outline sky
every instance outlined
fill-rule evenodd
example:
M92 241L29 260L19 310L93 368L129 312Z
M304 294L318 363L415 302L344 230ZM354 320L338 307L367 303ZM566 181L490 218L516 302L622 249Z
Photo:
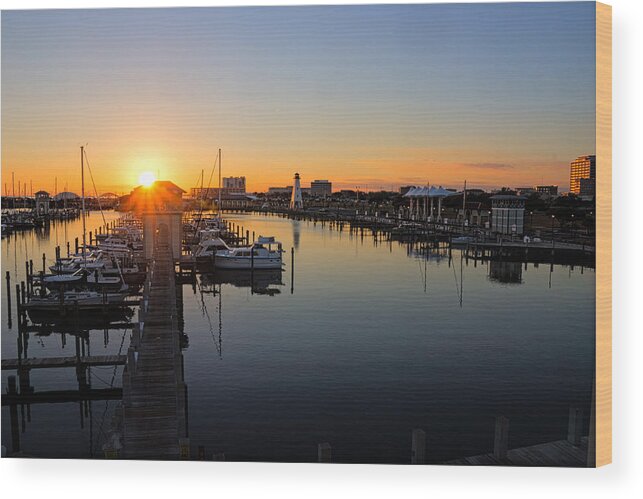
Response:
M2 192L11 191L11 175L38 190L68 190L80 192L80 145L85 145L97 192L128 193L143 171L150 171L186 189L199 185L202 169L207 183L218 149L222 148L222 176L247 176L248 191L261 191L270 186L292 185L293 173L300 172L303 187L313 179L330 179L334 189L391 190L407 184L479 187L488 188L557 184L564 191L569 188L569 162L577 156L595 153L595 9L594 2L395 5L2 11Z

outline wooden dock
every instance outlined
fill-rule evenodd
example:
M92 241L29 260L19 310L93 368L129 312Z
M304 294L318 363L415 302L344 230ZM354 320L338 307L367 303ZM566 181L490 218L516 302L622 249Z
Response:
M587 467L588 437L583 437L577 447L567 440L562 440L508 450L505 458L499 458L493 453L457 459L443 463L450 465L474 465L507 466L520 466Z
M8 370L50 368L61 368L81 366L88 367L125 365L127 357L123 355L105 355L103 356L88 356L78 357L74 356L64 357L40 358L12 359L2 359L1 364L1 370Z
M121 457L131 459L178 459L180 455L180 441L187 437L186 398L186 387L183 380L183 360L180 345L180 334L177 323L176 291L173 259L168 241L169 237L167 229L162 226L156 237L153 263L149 272L140 309L139 327L135 329L128 355L128 361L123 376L122 448Z

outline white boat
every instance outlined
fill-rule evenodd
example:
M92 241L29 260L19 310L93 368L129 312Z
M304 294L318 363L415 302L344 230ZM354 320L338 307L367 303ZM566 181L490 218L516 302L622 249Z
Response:
M195 246L192 252L197 261L205 261L212 260L215 254L219 251L225 251L231 249L220 237L207 237L206 238L202 238L199 244Z
M80 269L72 274L56 274L44 276L41 282L49 289L58 289L64 286L66 289L70 289L81 286L86 286L96 288L117 290L122 287L123 283L122 278L117 275L105 275L102 269L96 269L92 272L85 269Z
M101 269L106 266L101 253L83 257L81 256L74 256L67 259L61 259L60 262L49 267L52 273L57 274L72 274L81 269L86 269L92 271L96 269Z
M232 248L225 250L217 251L214 260L215 267L223 269L238 269L242 270L263 269L282 269L282 255L283 251L281 242L276 241L274 237L265 237L259 236L258 240L251 246Z
M107 305L117 305L123 303L127 294L123 292L111 293L103 293L95 291L83 290L85 291L65 291L62 295L58 292L53 292L44 297L34 296L23 306L29 311L44 311L57 310L61 304L73 305L77 304L85 309L95 307L98 309Z

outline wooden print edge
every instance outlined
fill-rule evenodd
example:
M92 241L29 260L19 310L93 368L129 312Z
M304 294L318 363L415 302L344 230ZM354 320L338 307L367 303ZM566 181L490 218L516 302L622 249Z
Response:
M612 6L596 2L596 358L594 415L590 424L590 439L594 437L594 448L589 450L588 465L598 467L612 462L612 226L612 31Z

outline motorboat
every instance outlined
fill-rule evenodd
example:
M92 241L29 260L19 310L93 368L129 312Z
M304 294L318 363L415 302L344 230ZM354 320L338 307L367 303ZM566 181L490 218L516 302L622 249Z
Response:
M276 241L274 237L267 237L259 236L256 242L249 246L225 249L216 252L214 259L214 264L216 268L227 269L253 270L254 269L282 269L282 255L283 251L281 242Z
M49 267L52 273L57 274L72 274L83 268L89 270L101 269L105 267L105 262L102 253L96 253L92 252L84 256L80 255L75 255L69 258L61 259L55 264Z
M55 274L43 276L41 281L44 286L51 290L62 289L76 289L81 288L98 289L102 290L104 289L116 291L122 288L123 280L119 275L107 275L103 269L95 269L89 272L86 268L82 268L72 274Z
M76 305L81 306L83 310L94 309L100 310L106 306L121 305L124 301L127 294L123 291L108 293L88 290L78 291L72 290L61 292L53 292L43 297L37 296L33 296L28 302L24 304L24 308L29 312L46 312L58 310L61 306L70 305Z
M226 251L232 249L219 237L205 237L207 238L202 238L199 244L195 246L192 252L197 262L211 261L218 251Z

